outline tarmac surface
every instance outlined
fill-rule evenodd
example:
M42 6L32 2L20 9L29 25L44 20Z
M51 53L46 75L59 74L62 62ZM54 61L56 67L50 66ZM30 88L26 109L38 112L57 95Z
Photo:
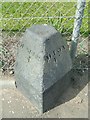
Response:
M88 73L86 70L85 72L82 76L78 75L75 75L75 77L72 83L68 89L67 89L57 102L57 103L56 107L55 107L49 111L41 115L29 100L25 97L24 97L22 93L15 88L14 83L15 82L11 82L13 83L12 86L8 87L10 86L5 87L4 85L1 89L0 87L0 118L88 118ZM7 78L7 76L4 80L4 78L1 78L1 80L13 81L14 79L15 78Z

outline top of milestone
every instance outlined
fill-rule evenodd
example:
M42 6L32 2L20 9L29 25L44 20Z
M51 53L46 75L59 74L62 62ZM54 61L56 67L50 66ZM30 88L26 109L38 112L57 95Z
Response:
M55 28L51 26L46 24L41 24L43 25L33 25L28 29L26 30L29 30L33 33L37 35L42 38L47 38L57 33L58 32Z

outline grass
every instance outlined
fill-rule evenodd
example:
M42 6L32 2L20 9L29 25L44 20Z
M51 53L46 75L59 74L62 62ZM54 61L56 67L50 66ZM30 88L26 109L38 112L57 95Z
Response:
M76 7L76 3L72 2L56 2L55 4L52 2L44 2L46 3L40 2L34 2L32 5L32 2L24 2L23 4L19 2L5 2L3 3L2 4L2 8L0 9L0 13L2 13L2 20L0 22L0 27L2 27L2 30L5 31L9 31L10 33L11 34L14 30L14 32L21 31L21 32L26 30L25 29L29 27L34 24L49 24L53 25L56 29L63 33L70 34L72 33L73 28L74 18L69 18L69 16L74 16L75 14ZM82 28L81 26L81 31L80 31L84 36L88 36L88 22L87 24L88 18L84 18L83 21ZM87 15L88 10L88 6L86 6L84 13L84 15ZM67 16L64 18L53 18L53 16L57 17L57 16L61 17L62 16ZM18 19L18 18L22 18L23 19ZM42 16L44 17L41 17Z

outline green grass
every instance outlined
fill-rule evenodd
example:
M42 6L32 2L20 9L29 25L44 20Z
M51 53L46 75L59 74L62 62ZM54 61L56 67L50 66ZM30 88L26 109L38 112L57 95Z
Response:
M63 33L66 32L66 34L71 34L73 29L74 19L66 18L49 18L47 17L60 16L74 16L75 14L76 7L74 2L69 2L71 3L65 2L56 2L53 6L53 3L49 2L44 3L40 2L35 2L32 6L32 3L30 2L25 2L22 4L18 2L11 3L9 2L6 2L2 3L2 8L0 9L0 13L2 13L2 20L0 22L0 27L2 27L2 30L5 31L9 31L11 33L17 31L26 31L24 30L34 24L49 24L53 25L56 29ZM80 33L84 35L84 36L88 36L88 22L87 24L88 18L84 18L82 24L83 22ZM84 12L84 15L87 15L88 7L87 5ZM27 17L34 17L31 19L24 19ZM33 18L36 17L41 17L42 15L43 14L44 14L42 18ZM12 19L14 18L23 18L21 19ZM57 11L58 9L58 13ZM44 17L46 18L43 18Z

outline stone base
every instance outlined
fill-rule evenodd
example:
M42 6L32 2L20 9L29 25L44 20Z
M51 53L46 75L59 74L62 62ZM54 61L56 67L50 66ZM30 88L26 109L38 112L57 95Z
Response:
M52 86L43 93L43 112L45 112L55 107L56 106L58 105L56 105L58 100L63 93L64 91L65 93L65 89L66 91L69 85L70 85L71 79L71 72L73 71L68 72L61 80L59 80Z
M26 97L30 99L31 103L33 103L33 104L40 113L43 113L55 107L57 103L57 101L70 84L71 78L72 70L68 72L63 78L59 80L52 86L48 89L44 91L41 95L41 97L39 93L36 92L38 91L33 88L31 88L33 91L33 92L32 94L32 90L31 92L27 90L26 90L24 86L22 86L22 84L18 82L17 87ZM34 97L33 93L40 97L37 98L39 99L37 99ZM30 85L29 89L30 87L31 87Z

